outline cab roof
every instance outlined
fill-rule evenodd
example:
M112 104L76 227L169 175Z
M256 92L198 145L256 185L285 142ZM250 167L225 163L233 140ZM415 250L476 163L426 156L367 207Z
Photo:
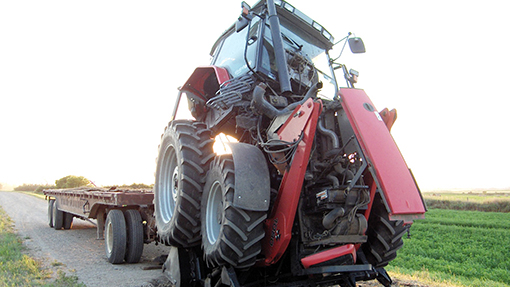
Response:
M293 27L286 27L292 30L300 30L308 34L315 40L313 44L326 50L330 50L334 44L334 37L320 24L303 13L288 2L281 0L275 0L276 11L281 21L288 24L285 26L295 26ZM230 34L235 31L235 23L221 35L215 43L210 52L212 57L216 49L223 39ZM266 0L260 0L250 10L257 14L261 14L266 8Z

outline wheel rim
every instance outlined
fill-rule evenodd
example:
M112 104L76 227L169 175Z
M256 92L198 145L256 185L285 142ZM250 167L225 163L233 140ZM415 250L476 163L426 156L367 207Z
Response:
M179 178L178 177L179 171L178 166L175 166L172 176L172 187L171 185L172 193L172 197L175 207L175 202L177 201L178 189L178 182Z
M164 223L170 222L175 210L176 202L178 197L179 183L179 167L177 163L177 157L174 146L169 146L165 152L159 176L159 186L158 199L159 207L161 218Z
M111 222L108 222L107 226L106 227L106 242L107 250L108 254L110 254L112 249L113 249L113 230Z
M211 186L207 201L206 214L206 228L207 238L210 244L214 244L217 240L219 236L220 232L223 214L222 190L221 185L217 180Z

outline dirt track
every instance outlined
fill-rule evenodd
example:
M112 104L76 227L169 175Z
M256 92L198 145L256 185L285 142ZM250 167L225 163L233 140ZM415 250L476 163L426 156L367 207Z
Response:
M89 222L74 218L72 230L54 230L47 225L47 202L39 198L24 194L12 192L0 192L0 205L8 214L15 223L16 230L28 248L32 257L42 260L45 267L53 270L55 278L57 269L65 271L67 275L77 275L79 280L89 287L96 286L152 286L146 283L163 275L161 269L143 270L143 267L154 266L153 259L159 256L169 254L166 246L151 244L145 245L141 261L137 264L127 264L113 265L107 262L103 240L96 240L96 227ZM64 264L59 266L56 262Z
M68 275L76 275L87 287L100 286L170 286L162 274L161 269L143 270L144 267L154 267L153 259L159 256L168 254L168 247L160 245L150 244L144 246L144 251L140 264L127 264L113 265L107 262L104 249L104 240L96 240L96 228L92 223L75 218L72 229L56 231L47 225L47 202L39 198L21 193L9 192L0 192L0 205L14 221L16 230L28 248L31 256L42 261L45 267L52 270L55 278L58 270L63 270ZM397 281L391 286L424 287L428 286L417 282ZM358 286L364 287L375 286L382 286L375 281L370 282L359 282Z

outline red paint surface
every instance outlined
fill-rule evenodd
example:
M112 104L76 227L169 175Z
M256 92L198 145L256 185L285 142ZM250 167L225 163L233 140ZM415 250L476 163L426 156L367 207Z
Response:
M268 266L278 261L284 253L287 248L292 236L292 227L296 213L303 182L312 146L319 115L322 109L322 104L309 99L302 105L297 107L293 113L282 127L278 133L281 139L292 143L303 132L303 137L296 149L293 160L289 168L284 174L275 203L273 211L270 217L265 223L265 237L262 243L265 260L263 264Z
M214 66L206 66L202 67L197 67L193 73L186 82L181 89L184 90L188 90L196 94L197 90L200 94L196 95L202 97L205 93L204 88L204 82L210 75L214 73L218 82L220 85L224 82L230 79L228 72L226 69ZM203 98L204 102L208 99Z
M356 262L356 250L354 244L349 244L337 247L324 251L317 253L301 259L301 263L303 264L304 268L308 268L311 266L324 262L346 255L351 254L353 258L354 262Z
M389 130L391 131L391 129L397 118L397 113L395 109L393 109L390 111L386 108L379 113L384 122Z
M374 168L377 181L390 209L390 219L392 215L412 215L416 218L423 217L425 210L421 195L405 162L385 123L380 116L371 101L363 90L353 89L341 89L340 94L343 106L362 149L370 165ZM365 108L366 104L371 105L375 109L371 112Z

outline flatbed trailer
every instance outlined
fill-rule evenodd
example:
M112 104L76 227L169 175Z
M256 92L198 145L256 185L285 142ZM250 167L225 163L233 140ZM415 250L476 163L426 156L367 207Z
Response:
M139 261L143 251L143 245L150 243L155 240L157 234L155 220L153 215L154 211L153 201L154 197L152 190L141 189L99 188L92 188L50 189L42 190L48 201L48 225L57 230L71 228L74 216L85 220L95 219L97 223L97 239L105 239L105 248L108 261L114 264L125 263L135 263Z

